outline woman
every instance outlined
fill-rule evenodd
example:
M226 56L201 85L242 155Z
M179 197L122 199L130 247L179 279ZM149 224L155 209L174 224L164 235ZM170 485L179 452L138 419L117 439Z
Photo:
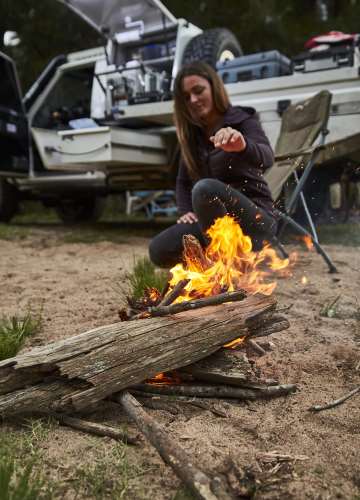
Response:
M254 250L258 250L262 247L264 240L269 240L274 236L277 225L273 210L273 203L269 189L263 177L263 172L273 164L273 153L268 140L263 131L253 108L231 107L226 90L220 77L210 66L202 62L194 62L182 68L176 78L174 86L175 123L181 150L181 157L176 184L176 194L178 209L180 216L176 224L163 231L151 241L149 251L151 260L157 265L163 267L170 267L181 261L182 249L182 238L184 234L194 234L205 247L207 242L206 231L217 218L229 214L234 216L244 232L252 238Z

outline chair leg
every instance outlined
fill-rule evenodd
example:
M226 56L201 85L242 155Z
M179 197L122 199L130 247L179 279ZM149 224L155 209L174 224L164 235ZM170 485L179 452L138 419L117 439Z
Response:
M289 258L289 255L282 244L277 237L273 237L270 243L279 250L279 254L280 253L282 258L285 259Z
M329 273L336 273L338 272L335 266L325 251L309 232L305 229L299 224L290 217L284 213L278 212L277 216L278 215L285 223L290 225L296 229L300 234L305 235L310 237L313 244L317 252L322 256L329 268Z

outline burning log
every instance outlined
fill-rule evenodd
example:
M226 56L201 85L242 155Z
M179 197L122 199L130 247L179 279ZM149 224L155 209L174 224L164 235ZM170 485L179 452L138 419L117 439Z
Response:
M138 428L146 437L159 453L165 463L171 466L175 473L198 499L203 500L230 500L231 496L226 492L225 487L222 486L219 478L210 479L190 458L179 444L175 443L165 432L161 425L159 424L142 409L141 404L126 391L116 396L116 400L121 404L125 412L134 422Z
M197 271L203 272L207 270L213 263L207 258L201 245L199 241L195 236L189 234L183 236L183 259L186 265L190 263L192 267L196 267Z
M165 372L192 364L214 353L223 345L240 336L251 335L252 329L259 325L266 326L263 320L264 316L275 309L275 301L271 297L253 296L240 301L224 304L203 309L188 311L165 317L118 323L98 328L68 339L35 349L0 363L0 411L4 416L18 413L47 411L71 412L91 407L111 394L153 377L160 372Z
M164 297L159 304L159 307L166 306L168 306L174 302L181 294L186 285L187 285L189 281L190 280L186 279L178 282L176 286L167 294Z
M273 386L259 386L255 389L251 389L221 385L167 385L145 384L138 384L132 387L135 390L147 393L193 397L218 398L231 398L242 400L249 400L264 399L286 395L297 391L297 386L293 384L288 384Z
M147 308L151 317L170 315L168 314L175 314L180 312L198 309L203 307L217 305L229 302L241 300L246 297L246 293L242 290L237 290L237 291L215 295L214 296L206 297L190 301L183 302L166 306L161 306Z

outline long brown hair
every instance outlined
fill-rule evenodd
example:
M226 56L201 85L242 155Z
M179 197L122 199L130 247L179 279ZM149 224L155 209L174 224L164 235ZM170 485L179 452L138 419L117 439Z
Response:
M229 98L221 78L211 66L201 61L196 61L186 65L178 72L174 84L174 109L175 113L174 118L179 142L183 159L187 167L189 174L193 180L199 179L199 164L196 145L196 138L200 125L193 120L190 114L183 90L183 79L188 76L199 76L205 79L210 83L215 109L220 115L225 113L230 104Z

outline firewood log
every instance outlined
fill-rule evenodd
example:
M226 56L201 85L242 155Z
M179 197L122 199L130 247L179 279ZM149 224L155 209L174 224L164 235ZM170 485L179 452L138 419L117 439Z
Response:
M256 324L263 324L262 317L275 309L275 298L259 296L252 296L241 301L175 314L171 316L118 323L98 328L68 339L31 350L0 363L0 413L7 415L26 412L43 411L65 411L69 413L91 407L111 394L153 377L158 373L168 371L191 364L217 351L222 345L231 341L240 336L250 334L249 325L254 328Z

